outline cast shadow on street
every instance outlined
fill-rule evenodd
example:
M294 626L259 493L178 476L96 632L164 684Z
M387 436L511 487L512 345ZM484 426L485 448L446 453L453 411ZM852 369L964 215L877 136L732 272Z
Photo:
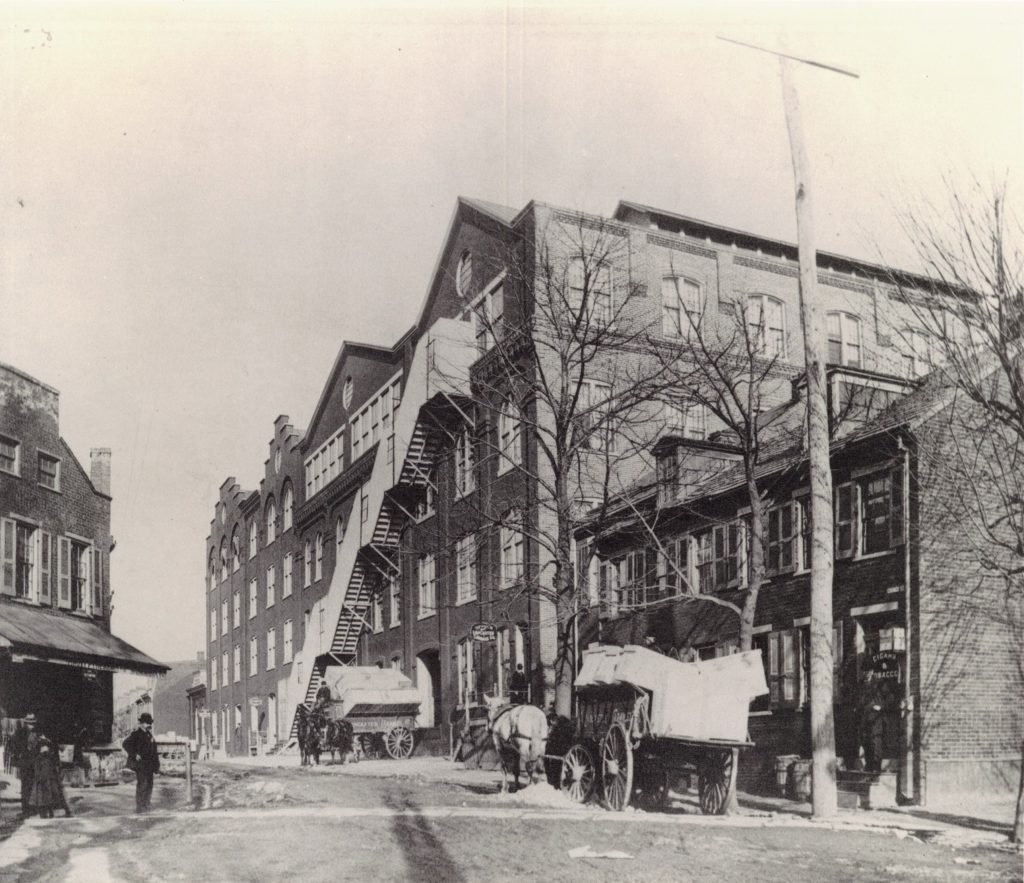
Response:
M407 815L397 815L392 818L392 831L402 850L408 873L407 879L419 883L436 883L440 880L446 883L464 883L465 879L443 844L434 834L430 823L419 811L421 807L411 799L396 797L386 801L391 809L405 811Z

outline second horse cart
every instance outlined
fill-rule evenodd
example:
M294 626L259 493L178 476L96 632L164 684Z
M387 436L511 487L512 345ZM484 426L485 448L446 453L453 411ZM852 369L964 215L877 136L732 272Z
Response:
M343 666L329 669L325 680L331 691L331 699L327 705L327 713L332 719L345 721L351 725L358 752L365 756L378 756L384 753L395 759L406 759L412 754L415 744L415 730L420 708L420 694L409 679L396 670L371 667Z
M633 801L644 808L659 808L667 802L670 784L681 775L696 773L700 807L704 814L721 814L726 808L732 783L733 751L752 745L747 738L747 717L750 700L768 692L759 650L687 664L640 647L600 647L585 651L582 667L576 681L576 714L570 739L561 741L564 751L548 758L560 762L560 789L576 802L584 802L599 790L608 809L622 810Z

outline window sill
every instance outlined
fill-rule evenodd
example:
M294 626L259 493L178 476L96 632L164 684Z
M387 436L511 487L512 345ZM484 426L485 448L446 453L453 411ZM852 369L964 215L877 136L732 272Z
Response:
M893 555L898 551L895 547L882 551L871 553L856 555L847 560L860 561L875 559Z
M769 717L773 715L773 711L770 709L766 710L750 711L748 713L748 717Z
M400 627L401 626L401 622L399 620L398 622L394 622L389 625L389 630L392 630Z
M478 600L478 595L474 593L472 596L462 599L456 599L455 604L456 607L466 606L466 605Z
M19 471L10 470L0 467L0 474L9 475L18 478L22 477L21 476Z
M44 490L60 495L62 494L61 488L52 488L45 485L37 482L37 487Z
M417 621L428 619L434 617L436 614L436 610L430 610L429 612L421 613L417 614Z

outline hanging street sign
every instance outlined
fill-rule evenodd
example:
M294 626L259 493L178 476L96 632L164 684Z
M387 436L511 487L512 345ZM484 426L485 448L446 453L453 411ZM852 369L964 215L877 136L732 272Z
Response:
M473 641L480 642L492 642L496 640L497 636L497 630L493 623L478 623L471 626L471 637Z

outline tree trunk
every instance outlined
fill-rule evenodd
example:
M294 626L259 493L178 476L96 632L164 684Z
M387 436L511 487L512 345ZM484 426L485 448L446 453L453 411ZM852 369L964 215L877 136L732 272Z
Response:
M795 181L798 240L800 310L803 330L807 386L807 434L811 495L812 540L810 634L810 682L812 757L812 812L815 818L835 815L837 800L833 693L832 606L833 578L833 521L824 346L824 329L816 304L817 268L810 194L809 167L802 139L798 97L790 75L790 62L783 58L780 62L785 112L791 147Z
M1018 789L1013 830L1011 839L1015 843L1019 844L1024 843L1024 741L1022 741L1021 750L1021 766Z

